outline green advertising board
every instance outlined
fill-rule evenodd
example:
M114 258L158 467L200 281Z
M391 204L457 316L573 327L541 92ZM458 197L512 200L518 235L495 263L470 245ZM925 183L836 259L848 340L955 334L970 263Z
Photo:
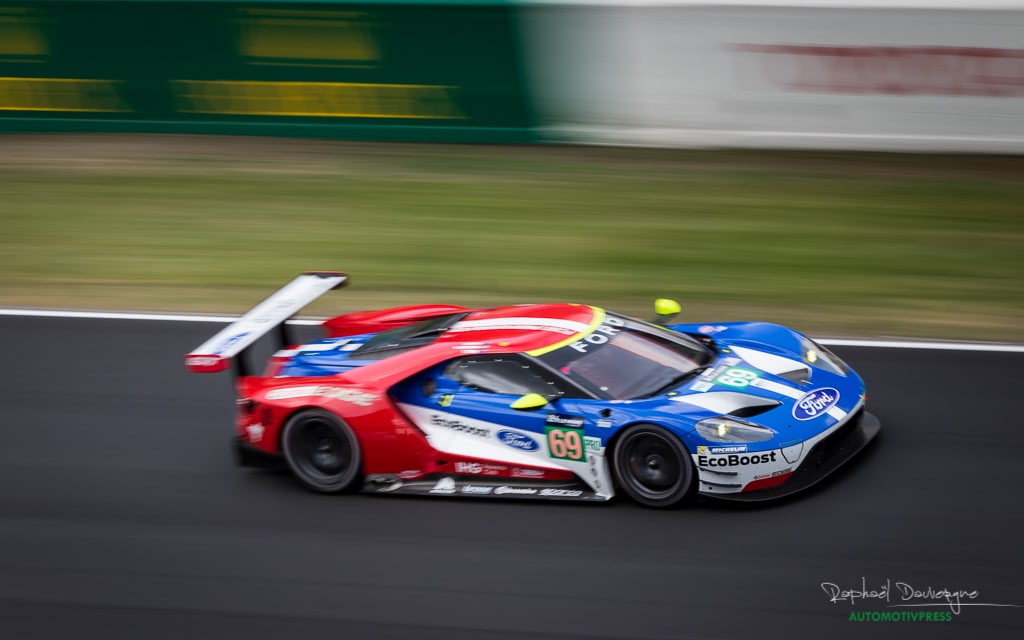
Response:
M532 141L532 123L513 6L503 2L456 2L447 4L371 2L239 2L45 1L0 2L0 131L122 131L216 133L307 136L366 139L498 142Z

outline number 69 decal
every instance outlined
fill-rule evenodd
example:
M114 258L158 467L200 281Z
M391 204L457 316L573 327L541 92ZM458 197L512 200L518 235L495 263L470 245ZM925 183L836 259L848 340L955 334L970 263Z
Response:
M546 427L549 454L551 458L566 459L576 461L586 461L586 455L582 429L562 427Z
M751 384L752 381L759 377L757 373L748 369L736 368L730 368L725 371L715 379L716 383L737 388L744 388Z

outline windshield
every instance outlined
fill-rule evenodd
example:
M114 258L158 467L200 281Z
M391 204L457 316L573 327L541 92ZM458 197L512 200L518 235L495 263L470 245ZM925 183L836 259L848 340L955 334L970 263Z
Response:
M544 355L539 359L569 379L603 399L633 399L649 397L670 390L701 371L714 357L714 353L701 343L685 335L615 314L608 314L601 326L583 339Z

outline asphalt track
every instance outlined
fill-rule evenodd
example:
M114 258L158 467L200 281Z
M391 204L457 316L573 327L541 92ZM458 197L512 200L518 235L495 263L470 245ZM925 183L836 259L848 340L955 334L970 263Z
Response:
M0 638L383 638L505 639L647 638L1024 638L1024 605L1024 596L1023 442L1020 389L1024 353L836 348L869 381L869 408L882 419L883 434L864 454L819 488L799 498L754 508L710 503L683 511L655 512L622 501L601 506L382 496L325 497L305 492L285 473L235 469L228 452L233 406L228 376L187 374L180 356L214 332L216 324L6 317L0 319L3 370L0 388ZM950 606L890 608L935 601L927 596L902 603L897 581L919 588L977 591L948 622L855 622L851 612L947 612ZM870 590L890 581L890 597L831 603L822 583L860 589L863 579Z

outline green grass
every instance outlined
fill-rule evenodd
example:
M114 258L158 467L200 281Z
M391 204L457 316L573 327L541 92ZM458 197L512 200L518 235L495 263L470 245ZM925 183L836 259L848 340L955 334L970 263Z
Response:
M315 314L419 302L487 305L546 300L589 301L647 317L654 297L674 297L684 304L683 318L695 321L762 319L785 323L818 335L887 335L1024 341L1024 158L841 154L375 144L267 139L139 136L0 136L0 306L240 312L303 269L341 269L353 275L352 287L309 308Z

